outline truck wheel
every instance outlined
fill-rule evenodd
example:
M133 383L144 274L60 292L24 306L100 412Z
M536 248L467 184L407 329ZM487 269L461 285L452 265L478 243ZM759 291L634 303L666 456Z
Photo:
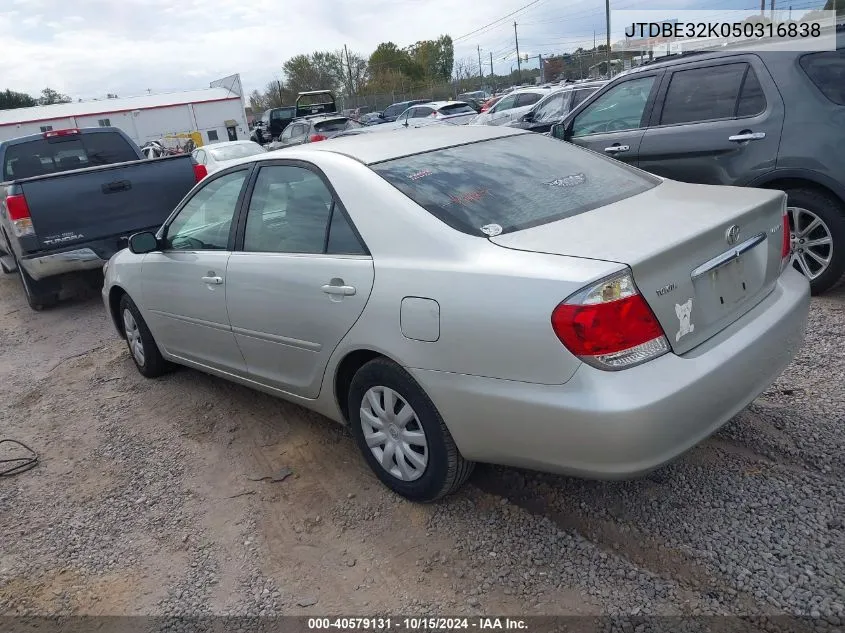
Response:
M58 301L58 292L46 292L42 287L42 283L32 278L21 265L16 256L15 263L28 305L35 311L40 311L47 308L53 307Z
M810 280L811 291L813 295L821 294L834 288L845 280L845 209L841 203L830 195L811 188L795 188L784 190L787 194L793 266Z
M381 481L395 492L413 501L432 502L455 491L467 480L475 464L463 458L435 405L414 379L403 369L388 359L378 358L367 363L357 371L352 380L348 395L348 406L351 431L367 463Z
M131 358L142 375L148 378L154 378L162 375L171 369L171 364L163 358L150 330L137 307L128 294L123 294L119 304L119 321L125 335Z

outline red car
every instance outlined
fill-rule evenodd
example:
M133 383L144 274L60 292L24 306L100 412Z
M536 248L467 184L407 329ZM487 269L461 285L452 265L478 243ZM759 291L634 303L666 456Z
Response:
M505 95L500 95L491 98L482 104L481 113L485 113L501 99Z

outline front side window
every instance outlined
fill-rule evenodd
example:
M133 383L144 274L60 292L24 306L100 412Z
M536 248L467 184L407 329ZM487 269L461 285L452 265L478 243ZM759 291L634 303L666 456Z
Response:
M346 250L355 254L361 250L360 245L328 188L320 177L310 170L302 167L283 165L263 166L259 172L247 214L243 250L247 252L292 253L304 253L321 254L326 252L327 239L330 246L329 253Z
M182 208L167 228L165 239L167 250L227 250L231 226L237 208L237 204L248 170L239 170L225 175L210 181L196 192L193 196Z
M635 129L641 128L647 102L656 78L654 75L625 81L611 88L577 115L573 123L572 136L577 137L594 134Z
M499 112L510 109L515 107L516 97L515 95L510 95L503 98L499 101L491 108L490 112Z
M498 138L493 140L437 150L374 164L371 168L400 191L449 226L470 235L485 236L491 225L497 225L503 234L563 219L642 193L660 183L658 179L616 161L542 135L526 134Z
M673 74L667 92L660 120L661 125L680 124L732 118L757 114L765 109L765 99L758 79L752 68L747 63L737 63L678 71Z
M824 51L803 56L800 61L800 65L812 82L825 97L836 104L845 105L845 49L839 49L835 51Z
M560 119L563 115L563 111L566 92L561 92L552 95L537 106L534 115L534 120L538 122L547 121L552 121Z

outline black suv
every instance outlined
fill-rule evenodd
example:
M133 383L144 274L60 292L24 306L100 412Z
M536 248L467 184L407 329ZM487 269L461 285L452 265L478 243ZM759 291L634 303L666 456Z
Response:
M814 52L785 51L782 45L733 46L714 51L691 52L661 59L619 76L589 98L552 129L552 136L598 151L663 177L694 183L748 186L784 190L788 198L794 266L809 278L813 294L823 293L845 280L845 70L845 33L839 31L836 51Z

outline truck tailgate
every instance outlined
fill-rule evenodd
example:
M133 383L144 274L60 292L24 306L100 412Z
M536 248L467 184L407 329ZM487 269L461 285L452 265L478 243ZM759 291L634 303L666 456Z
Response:
M71 171L24 180L20 183L27 202L38 242L42 248L50 249L117 235L127 235L135 230L156 226L163 222L196 182L191 156L186 154L152 160L142 160Z

